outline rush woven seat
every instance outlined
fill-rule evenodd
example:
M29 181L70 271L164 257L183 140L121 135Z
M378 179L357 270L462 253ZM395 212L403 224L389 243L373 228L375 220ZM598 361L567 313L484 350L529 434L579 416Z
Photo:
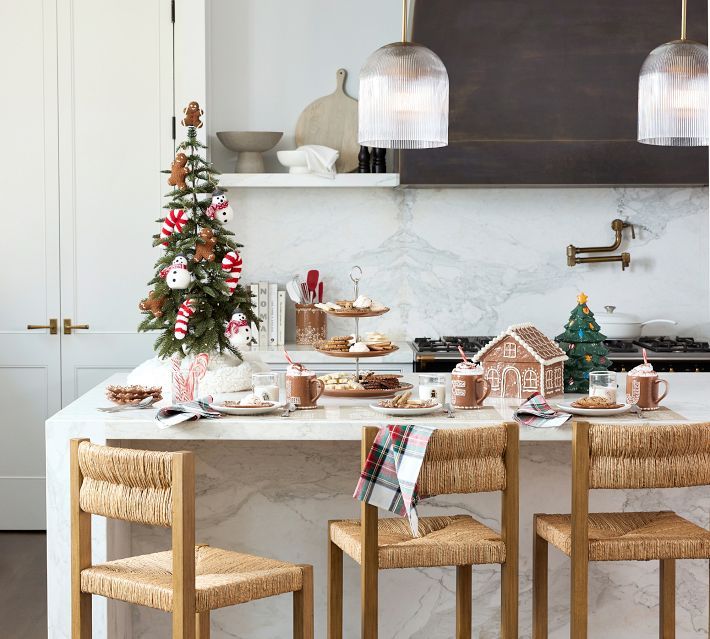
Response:
M195 547L195 590L196 612L202 612L300 590L303 582L301 566L279 561L200 545ZM81 591L166 611L172 611L173 606L172 567L172 551L166 551L98 564L81 571Z
M710 559L710 532L670 511L655 512L589 513L588 525L589 561L612 561L676 559ZM542 514L537 516L537 534L567 555L571 555L571 516L559 514Z
M378 561L380 569L445 566L503 563L505 559L505 547L500 534L469 516L424 517L419 519L419 530L421 537L413 539L408 521L403 518L378 519ZM361 531L360 520L343 520L330 523L331 540L359 564L361 556Z

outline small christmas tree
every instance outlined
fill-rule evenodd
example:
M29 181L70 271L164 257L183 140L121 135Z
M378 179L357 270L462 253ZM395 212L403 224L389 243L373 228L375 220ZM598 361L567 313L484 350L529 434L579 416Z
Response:
M183 126L187 126L187 139L179 144L171 169L163 172L170 174L168 184L174 187L166 196L169 200L165 207L168 211L166 216L157 221L163 224L161 233L154 236L153 246L164 245L164 252L155 264L156 274L148 284L153 288L138 307L147 315L139 325L139 331L157 330L161 332L155 343L155 350L161 358L229 351L239 356L238 345L250 342L249 327L252 322L258 325L249 293L239 284L242 262L238 249L243 245L234 242L233 235L224 225L234 217L225 193L217 187L217 173L201 155L207 147L198 140L196 129L203 126L200 117L204 114L196 102L191 102L184 111Z
M571 314L564 333L555 337L560 347L569 357L564 366L564 392L577 393L589 392L589 372L599 370L607 370L612 362L607 358L608 351L602 342L607 338L600 332L600 326L595 322L593 313L586 304L588 297L582 292L577 298L578 304Z

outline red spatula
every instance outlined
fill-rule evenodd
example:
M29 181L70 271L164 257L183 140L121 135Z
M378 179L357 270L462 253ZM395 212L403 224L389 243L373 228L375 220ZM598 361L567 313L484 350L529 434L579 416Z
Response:
M309 301L312 303L316 300L316 291L320 275L318 270L309 270L307 273L306 281L308 289L311 294L311 298Z

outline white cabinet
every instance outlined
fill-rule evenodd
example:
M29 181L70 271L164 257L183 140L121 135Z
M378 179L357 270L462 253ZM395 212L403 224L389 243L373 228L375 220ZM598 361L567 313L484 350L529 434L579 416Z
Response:
M44 527L44 420L113 372L129 370L151 355L154 336L136 333L139 300L145 296L158 252L151 245L167 186L160 170L168 167L173 156L172 119L175 109L171 0L125 0L119 4L106 0L26 0L20 3L3 3L0 18L0 51L3 61L2 103L6 105L0 171L3 267L0 271L0 292L4 302L0 316L0 401L4 407L0 428L0 529L40 529ZM28 330L27 325L47 325L50 319L57 320L58 330ZM64 319L90 328L63 332ZM203 2L193 2L190 12L204 12ZM182 94L190 91L189 77L182 80ZM204 87L204 72L196 85Z

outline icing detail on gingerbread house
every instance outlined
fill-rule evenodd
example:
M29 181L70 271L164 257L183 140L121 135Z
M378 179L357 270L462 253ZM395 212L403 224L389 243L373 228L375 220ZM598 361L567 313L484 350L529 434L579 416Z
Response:
M563 364L568 358L555 342L551 340L530 323L512 325L493 339L472 358L483 365L485 377L491 385L491 397L524 397L537 390L547 396L562 394L563 390Z

